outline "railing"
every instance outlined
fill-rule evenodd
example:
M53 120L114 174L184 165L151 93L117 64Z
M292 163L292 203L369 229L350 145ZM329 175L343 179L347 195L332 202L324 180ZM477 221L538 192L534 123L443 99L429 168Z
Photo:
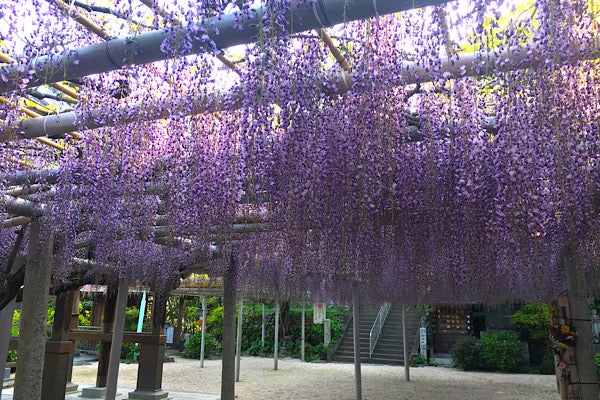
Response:
M372 357L373 352L378 340L383 326L387 317L388 313L390 309L390 303L383 303L377 315L374 323L372 328L370 332L370 348L369 357Z

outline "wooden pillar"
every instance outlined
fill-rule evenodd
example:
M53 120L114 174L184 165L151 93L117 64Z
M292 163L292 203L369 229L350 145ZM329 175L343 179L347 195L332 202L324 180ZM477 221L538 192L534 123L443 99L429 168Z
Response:
M123 339L124 327L128 294L129 282L123 279L119 284L116 305L116 309L114 327L112 336L110 353L105 400L114 400L116 395L118 376L119 372L120 356Z
M115 314L117 297L116 292L114 287L108 286L107 291L105 305L103 306L104 312L104 317L102 323L102 332L107 333L112 333L114 329ZM97 371L96 387L101 388L105 388L107 384L108 368L110 356L111 344L110 342L101 342L99 353L98 372Z
M179 349L181 345L181 338L183 330L183 323L184 315L185 307L184 309L185 301L184 297L180 297L178 303L178 312L177 323L174 328L173 342L173 346L177 349Z
M223 315L222 370L221 395L221 400L234 400L235 394L235 333L236 323L235 319L237 274L237 262L232 252L229 265L226 269L223 278Z
M71 391L76 390L70 382L72 375L74 348L74 342L69 340L69 334L72 324L72 316L74 308L78 309L79 295L79 290L71 290L59 293L56 297L56 304L54 321L51 340L46 345L46 356L44 366L42 386L42 391L46 400L64 400L68 386Z
M152 399L168 399L168 392L162 391L162 381L165 345L165 338L163 334L164 326L166 315L166 305L167 297L157 297L155 293L152 304L152 329L151 333L153 338L152 342L145 342L140 344L140 354L138 360L138 370L136 390L128 394L128 399L143 399L147 400Z
M579 400L598 400L599 396L598 377L594 357L594 351L591 315L587 299L587 287L585 279L585 272L583 263L575 248L571 247L564 255L563 260L567 281L570 317L577 333L574 349L575 365L570 368L570 384L566 392Z
M361 365L360 333L359 308L358 283L354 281L353 285L352 296L353 320L353 329L354 351L355 388L356 400L362 400L362 388Z
M42 399L42 378L46 341L46 326L52 259L53 237L47 232L41 232L41 218L33 218L31 222L28 251L28 255L25 272L23 294L23 304L21 310L20 334L18 347L17 370L13 399L18 400Z

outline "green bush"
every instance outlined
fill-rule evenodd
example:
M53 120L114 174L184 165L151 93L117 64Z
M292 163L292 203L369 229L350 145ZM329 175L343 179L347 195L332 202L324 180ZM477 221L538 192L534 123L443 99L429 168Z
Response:
M122 343L121 351L120 355L120 359L126 361L126 362L130 362L135 360L135 355L136 347L135 343Z
M192 358L199 359L201 354L201 332L197 332L190 336L189 340L185 342L183 356L186 358ZM205 355L211 352L216 350L217 346L214 337L207 331L205 334Z
M600 352L595 354L595 363L599 376L600 374Z
M481 344L479 340L470 336L461 339L455 344L451 351L453 361L453 365L457 368L468 371L469 370L473 370L481 368Z
M542 361L539 366L539 374L554 375L555 373L555 369L554 352L550 349L546 349L543 356ZM596 359L596 364L598 368L598 359Z
M498 369L505 372L512 372L517 370L522 360L521 352L522 345L516 334L508 332L491 332L483 335L481 342L481 354L483 359L488 367L494 369Z
M550 322L551 314L548 305L540 303L527 303L511 316L511 322L519 332L521 332L524 340L546 340L547 328Z

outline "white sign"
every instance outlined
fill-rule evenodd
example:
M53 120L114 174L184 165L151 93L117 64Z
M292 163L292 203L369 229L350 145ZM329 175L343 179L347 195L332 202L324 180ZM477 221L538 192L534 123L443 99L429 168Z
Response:
M324 322L324 343L326 344L330 344L331 342L331 320L329 319L325 319Z
M316 324L323 324L326 317L326 308L325 304L321 303L315 303L314 306L313 323Z
M420 353L426 360L427 358L427 331L425 327L421 327L419 331L420 333Z
M166 342L167 344L171 344L173 343L174 333L174 329L173 327L169 327L167 328L166 329Z

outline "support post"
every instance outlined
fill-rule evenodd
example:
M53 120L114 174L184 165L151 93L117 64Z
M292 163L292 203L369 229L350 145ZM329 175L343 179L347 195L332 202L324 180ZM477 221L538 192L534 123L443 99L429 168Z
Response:
M163 335L166 316L166 305L167 299L166 295L161 296L157 295L155 290L155 294L152 303L152 313L151 328L152 341L146 342L140 344L140 351L136 390L128 394L128 399L149 400L163 400L168 398L168 392L162 391L162 381L164 357L166 337Z
M278 299L276 299L275 306L275 321L274 342L274 370L278 369L279 337L279 303Z
M358 282L353 283L352 297L353 319L353 330L354 352L355 387L356 395L356 400L362 400L362 388L361 365L360 335L359 307Z
M237 336L236 351L236 377L235 379L238 383L240 379L240 369L241 353L242 333L243 311L243 297L240 297L239 305L238 310Z
M200 367L204 369L205 347L206 321L207 305L207 301L205 296L203 296L202 299L202 311L201 334L201 344Z
M102 332L107 333L113 333L114 329L116 308L117 304L117 294L114 286L109 285L107 288L106 299L103 309ZM100 347L98 367L96 382L96 388L106 388L108 375L111 347L112 347L110 342L101 342ZM102 301L103 297L99 296L95 296L94 303ZM84 393L81 394L88 394L88 390L84 389Z
M0 312L0 371L4 377L4 373L6 366L6 360L10 341L14 310L15 310L16 298L13 298ZM0 400L2 397L2 385L0 385Z
M119 285L116 303L116 310L114 327L112 337L109 362L105 400L114 400L116 395L120 358L120 353L123 341L124 326L128 293L128 281L122 280Z
M407 336L406 321L406 305L402 303L402 333L403 343L404 373L405 381L408 382L410 381L410 364L409 360L410 356Z
M178 301L178 310L177 323L174 328L173 342L173 346L179 350L181 346L181 338L183 330L184 306L184 301L185 303L184 297L180 297Z
M301 324L301 361L305 362L305 304L303 301L302 305Z
M262 310L261 327L261 345L264 349L265 343L265 324L266 318L265 305L263 302L262 306Z
M69 340L68 336L72 326L72 318L74 309L79 305L79 290L69 290L58 294L56 298L56 306L51 340L47 342L42 385L42 391L46 400L64 400L68 387L70 392L76 391L77 385L71 385L74 350L74 342Z
M230 261L229 265L226 269L223 278L223 331L222 354L221 400L234 400L235 396L235 311L236 308L237 261L233 252L230 257Z
M579 393L579 400L597 400L599 396L598 378L594 358L593 334L592 329L591 314L587 300L587 295L584 266L582 261L574 246L570 246L563 257L563 262L567 281L569 305L572 319L577 331L576 345L575 347L576 371L571 371L571 380L575 394Z
M47 233L42 233L41 218L37 217L32 219L29 238L28 255L25 272L18 350L17 367L18 372L15 379L14 400L42 399L42 379L46 342L46 326L52 259L53 237Z

